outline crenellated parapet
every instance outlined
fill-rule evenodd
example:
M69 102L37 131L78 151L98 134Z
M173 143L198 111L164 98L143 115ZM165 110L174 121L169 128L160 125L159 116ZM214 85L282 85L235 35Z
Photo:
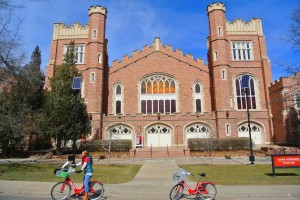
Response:
M226 8L224 3L218 2L214 2L216 3L213 3L207 6L207 13L209 13L214 10L221 10L225 12L226 12Z
M98 5L96 6L91 6L89 9L89 16L94 13L99 13L105 15L107 14L107 9L104 7Z
M274 86L274 85L282 83L282 81L283 77L280 77L280 78L274 81L269 84L269 87Z
M280 85L284 85L284 82L289 81L294 81L296 86L297 85L298 85L299 80L300 76L300 71L297 71L297 72L289 76L284 77L280 77L280 78L274 81L269 84L269 87L280 84ZM294 85L295 84L292 84L288 86Z
M263 35L262 24L262 23L261 19L254 18L249 21L246 22L240 19L237 19L231 22L227 21L226 24L226 28L228 36L229 35Z
M62 39L67 39L84 38L88 38L89 29L89 25L84 26L79 23L75 23L70 26L68 26L63 23L55 23L54 25L53 36L53 40Z
M202 59L198 58L194 59L194 57L190 54L184 54L181 50L177 49L174 50L172 46L168 45L164 46L163 45L159 38L157 36L154 41L152 45L153 46L145 45L141 51L137 50L136 50L132 52L132 56L127 55L123 56L122 60L114 60L111 67L111 71L119 70L119 68L125 67L133 63L135 63L139 60L148 56L154 53L158 52L162 53L179 61L198 68L199 68L205 65Z

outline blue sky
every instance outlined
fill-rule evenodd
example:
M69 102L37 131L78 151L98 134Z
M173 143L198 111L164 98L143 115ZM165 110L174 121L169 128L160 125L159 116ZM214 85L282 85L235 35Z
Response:
M211 0L40 0L29 3L26 8L18 12L18 15L24 19L21 28L26 50L30 56L36 45L40 47L42 54L42 68L44 72L49 59L50 51L50 45L53 32L53 24L56 22L62 22L68 25L78 22L84 25L88 23L88 8L92 5L101 5L107 8L108 12L107 18L106 35L108 42L109 63L111 66L112 61L117 59L121 60L123 55L127 54L131 55L133 51L137 49L141 50L144 45L149 44L151 45L155 37L159 37L164 45L168 44L176 48L180 49L185 53L190 53L196 58L201 58L207 64L207 49L206 38L208 35L208 20L206 10L207 5L217 1ZM248 22L252 18L261 18L263 23L263 29L266 39L268 55L271 61L273 80L287 75L286 71L279 66L279 63L289 64L295 62L300 64L300 52L295 52L287 42L281 39L289 33L289 27L291 22L290 17L293 9L300 6L300 0L223 0L226 6L226 17L230 22L238 18Z

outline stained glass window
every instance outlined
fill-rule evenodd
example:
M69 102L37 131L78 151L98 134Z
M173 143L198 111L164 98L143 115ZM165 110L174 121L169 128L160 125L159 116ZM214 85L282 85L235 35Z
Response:
M172 113L176 112L176 83L174 79L168 76L164 75L151 75L141 80L140 85L140 100L141 112L145 114L154 114L158 112L161 113Z

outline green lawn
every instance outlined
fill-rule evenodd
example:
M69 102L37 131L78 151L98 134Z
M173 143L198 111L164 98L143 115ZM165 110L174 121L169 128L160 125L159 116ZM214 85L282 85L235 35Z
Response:
M276 175L274 178L272 175L272 169L271 165L256 165L252 166L248 165L181 165L179 166L196 175L200 172L204 172L208 175L201 180L205 180L213 182L218 185L282 185L300 185L300 168L291 168L275 169ZM197 181L199 176L198 175L190 178L194 181Z
M62 165L56 164L0 164L0 180L18 180L31 181L52 182L56 182L64 180L63 178L59 178L54 175L53 172L55 168L58 168ZM95 179L106 184L115 184L127 182L133 179L139 170L142 165L114 165L110 166L102 165L94 165L94 175L92 179ZM83 173L78 174L74 172L71 177L73 181L78 183L82 181ZM76 168L80 169L79 167Z
M276 169L276 176L272 177L272 169L271 165L257 165L253 166L247 165L180 165L182 167L195 175L200 172L204 172L208 175L201 181L206 180L211 181L218 185L296 185L300 185L300 168ZM33 181L56 182L61 181L64 179L56 177L53 173L54 169L61 166L60 164L0 164L0 180L16 180ZM127 182L133 179L142 165L113 165L109 167L105 165L94 165L93 167L95 172L92 179L96 179L106 184L115 184ZM73 173L71 177L73 181L78 183L82 181L83 173L79 174ZM197 176L191 177L192 181L197 181Z

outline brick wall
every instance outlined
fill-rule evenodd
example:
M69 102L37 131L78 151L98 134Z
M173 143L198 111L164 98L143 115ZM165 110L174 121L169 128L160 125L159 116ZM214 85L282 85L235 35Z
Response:
M130 127L136 133L144 133L147 128L154 124L164 124L172 129L171 140L171 146L186 146L186 127L196 123L208 125L215 137L238 137L238 126L247 121L247 114L245 110L237 110L235 99L235 92L234 81L237 76L247 73L253 76L258 84L257 90L259 102L258 109L250 111L252 123L258 124L262 129L263 143L273 142L273 131L268 86L272 79L270 65L267 54L264 36L260 34L228 34L226 28L225 5L218 3L214 3L208 9L209 30L208 65L205 65L201 59L195 59L189 54L185 54L180 50L168 45L164 45L157 37L151 46L145 45L141 51L133 51L130 56L126 54L121 61L115 60L108 69L107 42L105 38L106 14L95 12L90 13L89 29L88 38L75 38L75 43L82 43L86 45L85 64L76 66L82 73L85 85L84 96L88 106L88 111L91 115L94 138L103 139L107 138L107 129L118 124L123 124ZM142 78L154 74L162 74L174 78L177 83L177 109L175 114L161 114L159 119L156 114L142 114L140 109L139 90L139 83ZM230 45L230 41L253 41L254 60L248 61L232 61ZM51 44L50 62L47 68L47 78L52 77L56 66L62 63L63 55L63 45L68 44L73 38L53 40ZM193 85L196 81L200 81L203 87L203 113L194 113ZM113 86L117 83L122 83L123 103L122 101L123 111L119 116L114 113L114 105ZM91 72L95 73L96 77L94 84L89 81ZM225 128L229 123L231 127L231 133L226 135ZM97 59L100 51L104 59L99 63ZM222 80L222 70L226 70L226 80ZM96 40L92 38L93 32L96 28L97 32ZM214 56L215 51L219 52L216 60ZM220 26L223 34L218 34ZM131 136L134 144L135 134ZM145 134L145 143L147 143L147 134Z

